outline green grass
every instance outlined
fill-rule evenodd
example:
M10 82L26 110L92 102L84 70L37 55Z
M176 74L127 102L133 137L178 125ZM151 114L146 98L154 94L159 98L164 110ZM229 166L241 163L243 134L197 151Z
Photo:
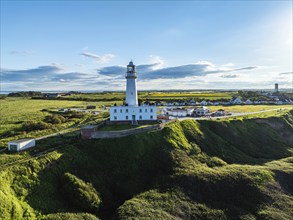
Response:
M217 99L231 99L237 92L219 92L213 91L199 92L193 91L195 92L146 92L140 91L142 92L138 92L139 99L144 101L147 100L155 101L160 100L158 101L165 100L163 101L194 99L219 100ZM102 93L93 93L73 94L70 96L62 97L58 97L58 99L63 100L72 100L93 101L110 101L115 102L118 104L122 104L123 100L125 100L125 92L104 92Z
M235 112L239 113L248 112L256 112L265 110L278 109L289 108L293 109L293 105L234 105L232 106L208 106L208 108L212 111L216 111L220 109L223 109L228 112Z
M50 145L63 145L63 147L40 157L8 168L0 168L0 218L5 219L71 219L92 219L95 215L102 219L285 219L291 219L293 207L293 165L292 140L293 116L291 111L277 117L219 121L200 121L188 120L171 122L162 130L115 139L81 140L76 138L56 138L44 140L37 145L44 150ZM69 173L75 189L83 195L89 195L85 198L100 198L101 204L97 211L77 205L79 194L73 198L64 195L70 193L63 189L62 179ZM18 157L18 154L11 155L1 154L0 158L5 157L3 161ZM77 191L72 190L72 196ZM24 157L30 154L26 153Z
M39 100L20 98L7 98L1 101L0 110L0 125L0 134L1 138L0 145L2 147L6 147L8 141L23 138L34 138L57 132L58 131L66 129L74 125L82 124L91 122L95 122L99 121L104 114L97 116L86 115L80 118L74 118L70 119L63 123L54 125L49 129L42 130L38 130L30 132L22 129L23 124L27 122L34 121L44 121L46 116L53 114L58 114L58 109L60 108L85 107L94 103L90 103L81 101ZM96 103L95 105L101 107L103 103Z

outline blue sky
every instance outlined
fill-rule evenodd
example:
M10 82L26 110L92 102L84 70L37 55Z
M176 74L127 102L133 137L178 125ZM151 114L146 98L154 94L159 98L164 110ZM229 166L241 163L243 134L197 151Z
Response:
M139 90L150 89L223 89L256 88L273 88L275 82L279 83L281 88L291 88L292 66L292 1L140 1L40 1L1 1L1 90L113 90L125 88L125 67L131 58L138 67L139 72L138 85Z

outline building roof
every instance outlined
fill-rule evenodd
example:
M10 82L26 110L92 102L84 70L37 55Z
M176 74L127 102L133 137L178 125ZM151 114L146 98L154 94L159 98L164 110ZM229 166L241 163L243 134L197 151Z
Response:
M8 142L11 143L19 143L26 142L32 140L36 140L31 138L27 138L25 139L21 139L13 141Z

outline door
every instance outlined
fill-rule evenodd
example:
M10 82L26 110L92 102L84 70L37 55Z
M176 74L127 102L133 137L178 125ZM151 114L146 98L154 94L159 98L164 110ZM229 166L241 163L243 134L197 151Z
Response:
M132 115L132 121L135 121L136 120L136 116L134 115Z

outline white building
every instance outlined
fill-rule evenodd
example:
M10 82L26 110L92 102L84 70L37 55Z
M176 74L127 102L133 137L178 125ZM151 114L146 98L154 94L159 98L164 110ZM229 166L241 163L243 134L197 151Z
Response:
M8 143L8 150L11 151L18 151L25 150L27 149L35 146L35 139L19 139L21 140L12 141Z
M204 106L208 105L208 102L207 102L204 100L200 102L200 105Z
M114 106L110 107L110 121L115 122L127 121L131 122L135 124L140 121L155 120L157 120L157 109L155 105L145 105L139 106L138 103L138 99L136 82L137 76L136 67L131 60L127 66L127 72L125 76L127 82L126 83L126 104L122 106Z
M242 102L240 98L238 97L233 97L230 102L232 104L242 104Z
M202 107L195 109L195 114L198 116L204 116L208 114L209 113L209 109L207 107L203 106Z
M248 98L245 102L245 104L249 105L254 103L249 99Z
M194 109L184 108L175 108L173 109L167 109L165 110L165 114L170 116L177 117L182 117L191 116L193 112Z

